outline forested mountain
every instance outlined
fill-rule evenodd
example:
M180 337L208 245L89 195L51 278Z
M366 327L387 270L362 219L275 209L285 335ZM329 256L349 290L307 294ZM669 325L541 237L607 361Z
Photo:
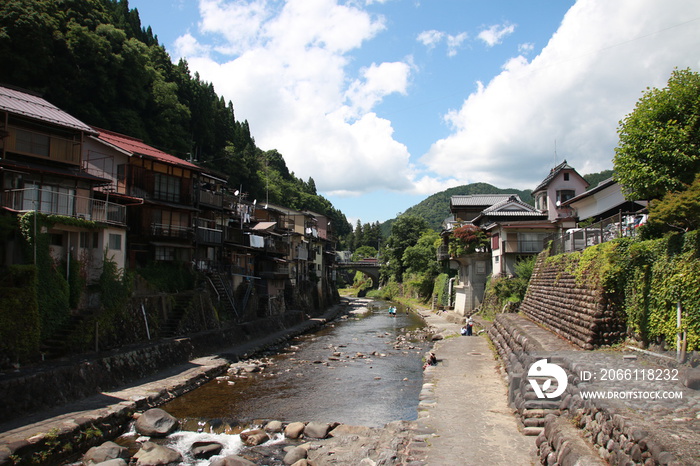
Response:
M2 0L0 8L0 83L33 91L86 123L135 137L178 157L192 159L200 166L215 169L228 178L230 186L243 189L251 198L262 199L296 209L306 209L328 215L332 220L335 234L341 237L353 230L344 215L327 200L317 194L313 179L304 181L290 173L282 155L275 150L264 151L257 147L247 121L236 121L233 104L217 94L212 84L203 81L197 73L192 74L185 60L175 64L150 27L142 27L137 9L130 9L127 0Z
M490 194L494 194L513 193L518 195L523 202L533 205L532 190L503 189L495 187L486 183L474 183L448 189L444 191L434 194L417 204L407 209L402 215L416 215L426 220L431 228L437 231L441 230L441 224L446 218L450 216L450 198L455 195ZM602 172L585 175L582 176L590 183L589 189L595 187L600 182L612 176L612 170L607 170ZM396 217L381 224L381 229L382 235L386 237L390 234L392 224L396 221Z

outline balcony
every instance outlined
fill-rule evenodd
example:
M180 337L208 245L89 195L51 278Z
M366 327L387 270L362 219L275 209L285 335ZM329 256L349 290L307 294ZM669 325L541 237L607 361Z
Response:
M528 253L535 254L541 252L544 248L544 239L540 240L513 240L503 241L503 253Z
M209 228L198 226L196 230L196 238L199 243L217 244L217 245L221 243L223 234L222 230Z
M215 192L203 189L200 189L198 193L199 197L199 201L200 205L205 205L213 207L220 208L223 206L223 195L219 192Z
M11 190L2 192L2 206L21 212L37 211L47 215L57 215L83 219L107 224L126 225L126 207L121 205L91 198L79 196L61 190L46 188L42 189L30 188Z
M155 237L175 238L179 239L190 240L192 236L192 228L184 226L166 224L156 223L151 223L151 235Z

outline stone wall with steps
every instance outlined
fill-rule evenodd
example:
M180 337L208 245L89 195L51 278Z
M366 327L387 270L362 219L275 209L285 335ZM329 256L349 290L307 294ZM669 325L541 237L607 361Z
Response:
M525 434L538 436L536 443L542 464L567 464L656 465L687 464L677 460L676 455L670 451L674 433L651 428L644 418L600 400L583 400L580 391L588 389L577 376L583 370L590 370L591 366L578 361L569 353L559 357L550 357L556 349L535 339L531 328L522 328L528 322L521 316L510 314L499 314L489 329L488 334L505 366L505 375L509 390L509 401L515 409ZM568 377L567 388L563 395L554 401L547 399L538 399L528 381L528 368L536 361L545 357L565 370ZM583 351L579 355L597 357L595 353ZM555 346L566 348L564 342L555 342Z
M519 310L536 322L541 324L580 347L588 350L604 345L617 343L625 334L624 322L614 304L603 290L585 284L577 283L577 279L566 270L566 263L546 261L549 253L545 251L539 255L529 284L527 293Z

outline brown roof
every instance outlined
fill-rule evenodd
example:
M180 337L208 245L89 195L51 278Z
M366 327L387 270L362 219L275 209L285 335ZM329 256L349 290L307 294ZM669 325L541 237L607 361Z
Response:
M36 95L6 87L0 85L0 110L5 111L9 113L34 119L66 128L82 131L90 133L94 133L91 127L42 98Z
M98 132L98 139L129 153L136 155L149 157L163 162L188 168L200 171L200 167L178 157L168 154L145 143L141 140L129 136L95 127L94 130Z

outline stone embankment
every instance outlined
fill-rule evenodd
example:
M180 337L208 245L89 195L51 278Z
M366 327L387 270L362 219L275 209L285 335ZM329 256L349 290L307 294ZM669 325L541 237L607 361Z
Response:
M300 323L272 320L250 323L231 329L203 334L190 338L179 338L96 357L58 361L19 372L0 376L0 399L7 400L3 408L0 429L0 465L13 464L23 459L28 463L40 463L72 457L78 451L97 445L104 438L112 438L124 429L134 413L158 406L209 381L226 372L231 362L322 326L339 315L367 303L359 301L353 303L343 302L327 311L323 316L306 320ZM217 352L218 356L196 357Z
M591 350L597 347L616 343L625 336L625 328L620 312L616 311L615 305L603 290L585 283L581 283L559 263L547 263L547 253L542 253L538 257L528 288L526 296L519 310L536 322L545 325L554 332L583 349Z
M694 388L696 373L692 368L662 365L654 358L632 350L582 351L520 315L502 314L497 317L488 332L505 365L510 399L526 433L538 436L536 441L542 465L565 464L664 465L700 464L700 393ZM560 397L539 399L529 378L543 387L544 380L530 374L529 370L535 362L544 359L559 366L566 372L566 390ZM605 399L592 399L589 394L593 391L604 394ZM674 394L672 399L659 399L661 392ZM663 379L649 380L648 374L661 374ZM672 379L677 369L677 380L666 380L664 374L669 373Z

